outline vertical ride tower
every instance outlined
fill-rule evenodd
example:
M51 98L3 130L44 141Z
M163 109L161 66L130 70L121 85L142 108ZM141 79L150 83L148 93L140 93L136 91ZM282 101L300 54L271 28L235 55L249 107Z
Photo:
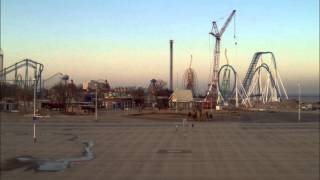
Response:
M169 83L170 87L169 86L170 90L173 90L173 40L170 40L170 76L169 74L170 78L169 76L170 80L170 85Z

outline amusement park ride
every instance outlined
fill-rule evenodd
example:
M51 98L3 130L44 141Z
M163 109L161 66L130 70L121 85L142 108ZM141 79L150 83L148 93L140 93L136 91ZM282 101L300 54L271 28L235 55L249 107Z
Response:
M212 108L212 104L220 106L228 105L230 100L235 100L235 106L238 107L240 103L246 107L251 107L255 103L278 102L288 98L286 91L281 79L277 66L274 54L271 52L256 52L254 55L245 77L242 82L236 70L229 63L227 55L225 50L225 55L227 63L219 68L220 54L220 46L221 38L231 20L235 15L235 11L234 9L227 19L221 31L218 30L217 22L213 21L212 31L209 34L214 36L216 41L214 50L213 71L211 82L209 84L209 89L206 96L205 101L210 103ZM261 58L269 55L270 59L269 63Z
M60 82L67 81L69 78L69 76L65 74L60 73L60 72L53 75L46 79L42 79L42 75L44 67L44 65L36 61L29 59L25 59L15 63L12 65L0 70L0 83L6 83L15 85L18 87L23 89L34 88L36 89L37 94L41 94L43 88L44 89L48 89L56 84Z
M189 63L189 68L186 69L183 76L183 84L185 89L187 89L191 90L193 95L197 94L196 93L197 85L197 79L196 72L191 68L192 62L192 58L193 58L191 54L190 65Z
M44 66L42 64L30 59L24 59L24 60L17 62L14 64L1 70L0 71L0 82L10 82L15 84L20 87L25 88L36 86L37 91L40 91L42 86L41 84L42 80L42 74Z
M276 62L275 55L271 52L256 52L252 59L243 81L242 82L236 70L229 62L226 50L225 53L227 64L220 66L220 46L222 37L228 26L235 17L236 10L233 10L220 30L219 29L216 21L212 21L212 26L210 34L215 38L215 44L214 51L212 76L210 79L208 90L204 99L205 105L209 105L211 107L227 105L234 103L237 108L240 104L246 107L251 107L256 103L265 103L277 101L281 101L288 98L286 91L281 79ZM57 73L43 81L42 78L42 72L44 67L42 64L30 59L25 59L3 69L3 57L1 53L0 74L0 82L12 83L22 88L35 87L38 93L44 88L48 88L58 81L67 81L69 77L61 73ZM191 67L192 63L192 54L191 56L189 67L185 70L183 80L184 88L192 91L194 96L197 88L197 76L195 72ZM170 81L172 85L172 61L173 41L170 39L170 57L171 61L170 72Z

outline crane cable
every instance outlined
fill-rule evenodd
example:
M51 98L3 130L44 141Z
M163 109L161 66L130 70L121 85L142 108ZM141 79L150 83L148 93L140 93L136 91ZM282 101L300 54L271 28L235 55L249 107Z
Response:
M237 60L238 56L237 47L237 43L236 28L236 14L234 14L234 20L233 18L234 22L234 44L235 54L235 58L233 59Z
M234 14L234 19L233 17L234 23L234 36L235 45L236 47L237 43L236 37L237 39L236 34L236 14Z
M208 41L209 51L209 55L210 67L209 71L208 84L210 84L212 80L212 72L213 70L212 71L213 67L213 59L212 61L213 57L211 45L211 41L210 40L211 36L209 34L208 36Z

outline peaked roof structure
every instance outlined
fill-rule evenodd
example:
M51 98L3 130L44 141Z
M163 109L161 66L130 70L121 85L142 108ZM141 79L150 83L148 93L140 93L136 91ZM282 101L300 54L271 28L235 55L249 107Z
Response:
M169 98L169 101L174 102L189 102L193 101L193 97L192 92L193 91L189 90L178 89L174 91Z

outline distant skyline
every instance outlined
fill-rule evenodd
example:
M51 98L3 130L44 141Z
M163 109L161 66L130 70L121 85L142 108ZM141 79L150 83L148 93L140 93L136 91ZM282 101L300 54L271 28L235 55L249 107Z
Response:
M209 0L172 1L168 0L156 1L138 0L134 1L122 0L32 0L25 1L17 0L1 0L1 47L4 53L4 68L27 57L44 64L44 79L58 72L67 74L78 83L94 79L107 79L112 86L147 86L152 78L161 79L169 83L169 40L174 39L174 88L177 84L177 78L181 88L183 71L188 67L191 53L193 57L193 67L197 73L200 92L205 92L208 83L214 44L214 39L207 34L211 29L212 21L217 19L219 28L233 9L236 9L236 36L237 46L234 45L234 22L232 21L222 39L220 66L225 63L224 49L227 48L231 66L236 68L243 79L254 53L258 51L271 51L275 54L279 70L289 94L297 94L297 83L301 82L304 94L317 94L319 90L319 0L302 0L258 0L254 1L246 0L229 0L225 1Z

